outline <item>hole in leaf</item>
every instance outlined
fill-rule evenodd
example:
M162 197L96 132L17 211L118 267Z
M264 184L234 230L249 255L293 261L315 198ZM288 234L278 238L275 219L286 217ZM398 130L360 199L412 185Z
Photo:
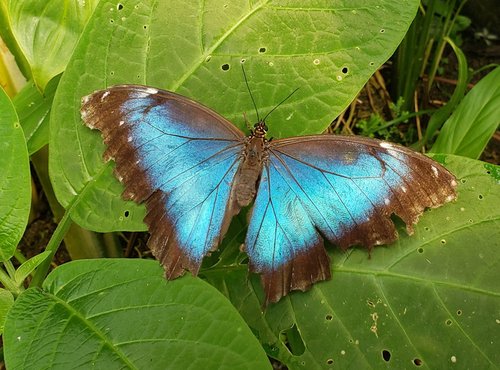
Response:
M341 71L343 72L341 73L347 74L349 70L348 69L347 67L343 67Z
M384 349L383 351L382 349L382 358L385 360L383 361L389 362L391 357L391 354L389 350Z
M370 62L369 64L370 66L374 66L376 64L374 62Z
M415 358L413 361L413 363L417 366L421 366L423 363L424 362L420 359L419 358Z
M223 64L221 67L222 70L224 71L228 71L230 69L230 65L226 63L227 64Z
M205 58L205 62L209 62L211 60L212 56L210 55L209 55Z
M268 50L264 47L260 47L259 49L259 53L264 53Z
M447 326L451 326L452 324L452 320L451 319L447 319L445 322L445 323Z
M440 243L444 245L445 244L447 243L445 239L441 239L440 242Z
M295 323L291 328L286 330L282 332L282 341L294 356L301 356L305 351L305 345Z
M114 76L114 71L110 71L110 75L113 76Z
M460 179L461 183L465 184L467 181L466 179L461 179L461 181Z
M114 19L110 19L110 23L113 24L114 23Z
M331 321L333 318L334 317L330 314L327 314L325 317L325 318L327 321Z
M385 29L380 29L380 33L385 33Z
M242 58L240 61L241 64L244 64L246 61L246 59Z
M124 213L125 218L126 217L129 217L130 213L127 209Z
M122 5L124 4L118 3L117 5L117 9L118 11L122 10L124 6Z
M456 312L457 315L460 316L462 315L462 310L458 309Z
M478 197L479 200L482 200L484 198L482 194L479 194Z
M424 251L425 250L421 247L417 249L418 254L419 253L423 253Z
M333 359L329 359L325 362L329 365L331 365L335 362L334 361Z
M147 25L144 25L143 28L144 29L146 30L147 29Z

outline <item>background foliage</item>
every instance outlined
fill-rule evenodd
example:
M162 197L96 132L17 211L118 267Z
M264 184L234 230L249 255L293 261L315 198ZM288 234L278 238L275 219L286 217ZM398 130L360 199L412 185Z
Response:
M498 66L463 98L471 75L457 35L462 2L451 0L422 3L417 14L418 1L359 0L346 4L329 1L237 1L206 1L202 10L196 3L176 1L95 1L80 2L23 0L1 2L0 33L29 82L11 101L3 92L0 96L0 127L2 150L0 165L8 182L0 182L0 236L0 250L5 268L0 270L0 325L6 318L3 350L8 368L38 368L42 363L53 368L124 367L199 368L200 362L210 368L270 368L266 355L279 360L290 369L339 367L376 368L445 368L455 364L465 368L493 367L499 363L497 321L500 305L498 281L499 168L467 157L477 159L499 124L500 75ZM120 200L121 186L112 174L112 165L101 160L104 147L99 136L82 125L79 112L81 96L116 83L140 83L176 91L211 107L244 129L244 111L252 122L256 117L239 67L244 64L261 117L298 86L300 90L267 120L274 138L323 132L338 115L338 123L372 74L391 56L414 21L396 56L393 98L406 97L392 107L393 121L370 120L364 131L398 136L421 147L434 142L433 151L463 156L434 155L459 178L458 202L424 213L412 237L400 229L400 239L391 246L374 248L369 259L365 250L354 248L344 253L330 247L333 280L319 283L306 293L296 292L262 312L262 290L258 277L248 275L245 256L238 250L245 234L245 215L235 219L220 251L206 259L200 275L204 281L188 276L166 283L155 261L115 259L69 262L46 276L49 265L63 238L72 257L120 256L122 233L95 234L101 232L144 230L144 207ZM410 111L412 97L420 95L418 80L426 73L426 91L431 90L446 44L452 47L458 61L458 84L447 104L438 111L426 110L431 116L427 130L413 140L410 118L419 121L421 113ZM28 219L30 186L28 155L58 224L43 252L27 259L16 247ZM2 72L1 81L12 95L12 76Z

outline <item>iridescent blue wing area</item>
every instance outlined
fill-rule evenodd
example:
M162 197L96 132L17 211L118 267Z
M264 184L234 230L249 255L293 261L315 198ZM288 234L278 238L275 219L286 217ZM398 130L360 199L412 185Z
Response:
M232 216L239 211L238 205L230 201L232 184L240 161L240 156L244 143L244 134L222 117L200 104L173 93L137 85L123 85L96 92L82 99L82 117L87 126L100 130L107 148L104 154L106 160L113 159L116 163L115 174L125 186L123 198L141 203L145 201L147 209L146 221L151 235L147 245L164 266L169 279L182 275L186 268L197 275L203 256L216 249L227 230Z
M352 245L360 245L370 248L376 245L392 243L398 236L390 217L394 213L405 222L409 233L413 233L413 226L426 207L438 207L456 197L455 190L456 182L454 176L443 167L427 157L400 146L366 138L323 135L276 140L270 143L268 160L263 171L247 234L245 247L249 257L251 270L262 274L262 279L266 294L266 301L275 302L292 290L307 290L314 282L330 278L330 262L323 245L323 237L344 249Z

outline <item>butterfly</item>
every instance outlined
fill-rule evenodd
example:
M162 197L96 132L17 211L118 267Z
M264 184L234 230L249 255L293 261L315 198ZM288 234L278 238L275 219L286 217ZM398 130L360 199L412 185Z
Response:
M293 290L307 291L315 282L330 279L330 261L324 246L324 239L344 249L355 244L369 248L395 241L398 236L391 215L395 214L404 221L409 235L425 208L436 207L455 199L457 182L452 174L438 163L423 155L401 146L384 141L354 136L317 135L268 140L266 123L262 120L256 123L248 136L220 115L199 103L175 93L141 85L117 85L82 98L81 116L87 127L100 130L105 144L104 159L116 161L115 174L124 185L123 198L146 204L147 212L145 219L150 235L148 246L164 267L167 280L177 278L187 270L197 275L204 256L217 249L227 231L232 218L243 208L252 204L244 247L249 259L249 270L260 274L265 294L265 303L276 302Z

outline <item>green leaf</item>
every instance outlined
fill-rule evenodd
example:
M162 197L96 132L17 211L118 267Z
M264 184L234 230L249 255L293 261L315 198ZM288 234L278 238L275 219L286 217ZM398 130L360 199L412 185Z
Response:
M16 247L21 238L27 224L30 209L31 193L30 172L28 154L23 132L14 108L6 93L0 87L0 146L1 150L0 165L0 261L8 261L13 255Z
M19 267L16 271L14 276L14 280L18 286L21 286L26 278L52 253L49 251L45 251L34 256L23 263Z
M99 0L76 1L54 0L39 1L35 0L9 1L9 9L11 28L14 35L31 68L32 77L42 92L50 80L57 75L63 72L84 27Z
M438 138L432 148L431 152L437 152L455 154L475 159L479 158L485 147L500 123L500 67L498 67L491 72L477 83L477 85L469 92L449 119L445 123Z
M269 355L278 359L291 369L314 369L327 368L331 360L336 368L413 368L415 359L422 361L422 368L494 368L500 361L498 324L500 309L500 286L497 281L500 268L500 214L499 167L461 157L441 156L433 159L440 159L457 176L459 183L457 201L436 209L426 211L416 226L414 235L410 236L400 227L400 239L391 246L373 248L369 259L367 251L361 248L350 249L345 253L336 248L330 253L332 264L332 280L315 284L309 293L294 292L266 310L265 314L261 314L262 290L257 276L248 277L245 265L228 268L213 267L200 273L230 299L265 346ZM294 326L304 345L304 351L290 352L285 342L297 342L297 338L289 339L288 330ZM383 360L383 350L390 351L390 361Z
M26 138L29 154L31 155L47 144L49 140L49 118L54 95L59 82L60 76L57 76L49 82L43 94L41 93L33 82L28 83L24 87L13 99L13 103L19 116L20 121Z
M54 369L115 369L119 368L144 369L263 369L271 368L266 355L245 323L228 301L213 288L199 279L189 276L168 282L164 279L162 269L156 261L147 260L104 259L74 261L59 267L50 274L44 283L42 289L30 289L21 294L8 314L4 334L4 350L6 367L13 369L49 368Z
M6 318L7 314L12 306L14 302L14 298L11 292L5 289L1 288L0 289L0 335L3 334L4 325Z
M241 128L245 127L243 113L247 112L251 121L256 119L240 66L243 60L256 103L263 116L295 88L302 88L269 117L270 136L279 137L322 132L343 109L347 107L375 70L390 57L405 33L417 9L418 1L410 0L396 2L375 0L350 2L349 6L329 1L302 1L300 5L287 1L216 1L199 3L176 0L160 2L150 1L121 1L121 5L108 1L101 1L85 29L56 94L51 120L50 154L51 176L58 199L63 206L71 208L72 219L82 226L96 231L143 230L144 208L120 200L121 186L113 176L111 165L102 163L101 154L104 147L100 136L82 125L79 112L81 97L99 88L121 83L140 83L168 89L196 99L225 116Z

